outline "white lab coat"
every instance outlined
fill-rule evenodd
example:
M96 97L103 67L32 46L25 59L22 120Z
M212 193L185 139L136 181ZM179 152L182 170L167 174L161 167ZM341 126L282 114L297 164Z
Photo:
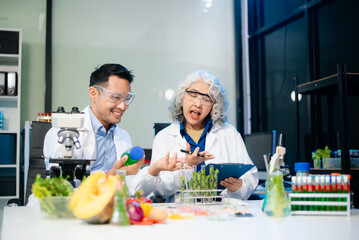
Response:
M79 129L79 141L81 145L81 149L74 149L74 157L78 159L96 159L96 142L95 133L93 129L89 112L89 106L82 111L85 115L84 127L81 129ZM60 129L52 127L45 136L43 152L45 157L45 161L46 169L49 170L51 166L57 164L49 164L49 158L61 158L63 145L57 142L58 139L57 134ZM144 171L140 170L137 175L131 175L126 177L126 180L130 194L134 195L138 189L143 189L146 193L150 193L152 190L151 183L155 180L154 177L147 174L147 169L143 169ZM124 130L116 126L114 133L114 140L116 149L117 157L117 161L121 158L122 153L132 146L131 138L128 133ZM111 169L100 169L105 172ZM87 169L91 169L92 164Z
M236 163L253 164L248 154L241 136L239 132L230 124L227 123L221 126L213 126L210 132L207 133L206 139L205 150L210 153L214 153L215 159L205 161L205 165L212 163ZM186 149L186 140L180 135L180 125L177 121L161 131L156 136L153 145L151 163L152 165L156 160L165 156L167 152L171 152L171 157L176 151L178 157L185 157L184 153L180 152L180 149ZM159 179L156 187L154 191L155 195L160 195L166 197L173 195L180 188L179 171L171 172L165 172L161 171L159 175ZM226 189L222 194L226 196L245 200L252 194L258 184L258 171L256 167L254 167L242 176L243 184L241 188L234 192L231 192Z

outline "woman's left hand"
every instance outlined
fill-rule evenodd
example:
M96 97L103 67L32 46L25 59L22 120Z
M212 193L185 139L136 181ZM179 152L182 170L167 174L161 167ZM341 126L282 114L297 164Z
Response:
M185 161L188 165L189 166L197 165L204 161L215 158L214 154L210 153L206 152L208 151L199 152L199 148L198 146L192 154L186 154ZM186 150L189 151L190 151L190 147L189 143L186 143ZM199 158L198 153L203 156L205 157L200 157Z
M242 187L242 183L243 183L242 179L238 178L230 177L221 181L220 184L228 189L228 191L233 192L237 191L238 189Z

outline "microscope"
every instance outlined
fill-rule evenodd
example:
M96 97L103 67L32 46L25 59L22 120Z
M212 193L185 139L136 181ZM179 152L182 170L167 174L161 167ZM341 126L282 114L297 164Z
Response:
M274 155L270 157L269 169L268 173L270 174L274 172L275 171L279 171L283 173L286 176L290 174L290 172L289 168L286 164L286 155L285 138L285 134L282 134L282 132L279 136L278 144L276 147L276 151Z
M78 149L82 148L78 138L79 137L79 133L78 129L82 128L84 124L84 120L85 116L83 112L80 112L76 106L72 108L71 112L65 112L65 110L62 106L58 107L56 112L52 112L52 126L60 129L57 134L58 138L58 143L63 144L62 154L62 158L50 158L49 161L51 163L58 163L60 167L53 166L50 170L50 177L57 177L61 175L65 178L68 177L68 181L76 188L74 179L82 180L84 176L88 176L90 172L86 171L86 166L90 164L90 162L95 160L82 159L78 159L74 157L74 148Z

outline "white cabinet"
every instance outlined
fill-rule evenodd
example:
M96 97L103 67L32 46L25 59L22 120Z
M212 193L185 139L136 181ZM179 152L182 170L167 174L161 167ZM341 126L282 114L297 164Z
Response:
M22 36L22 30L18 29L8 29L0 28L0 110L3 115L3 128L1 125L1 118L0 122L0 199L19 198L20 190L20 121L21 89L21 68Z

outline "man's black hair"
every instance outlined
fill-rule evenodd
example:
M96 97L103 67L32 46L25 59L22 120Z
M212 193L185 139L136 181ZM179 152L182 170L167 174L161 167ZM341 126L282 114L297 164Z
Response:
M93 72L92 73L90 77L90 87L94 85L105 85L108 81L109 76L114 75L127 80L128 80L130 84L134 79L134 75L128 69L123 66L119 64L104 64Z

